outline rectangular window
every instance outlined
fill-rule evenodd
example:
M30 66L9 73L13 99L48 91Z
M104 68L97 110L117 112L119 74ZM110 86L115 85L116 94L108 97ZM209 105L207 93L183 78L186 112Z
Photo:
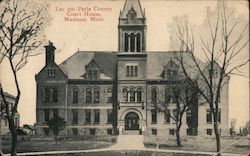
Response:
M126 75L129 76L130 76L130 66L126 66L127 70L126 71Z
M170 109L167 109L165 113L165 123L168 123L169 125L170 121Z
M157 122L157 113L156 109L152 109L151 112L151 122L152 124L156 124Z
M134 69L135 71L134 72L134 76L137 76L138 74L138 66L133 67L136 69Z
M91 110L90 109L86 109L85 112L85 124L90 124L91 122Z
M212 113L210 109L207 109L206 112L206 122L209 124L213 123L212 122Z
M192 123L192 119L191 116L192 118L191 114L192 116L191 111L190 109L186 111L186 122L187 124L191 124Z
M107 103L112 103L113 102L112 99L112 89L110 87L107 91L107 95L108 93L107 98Z
M58 116L58 109L53 109L53 118L57 118Z
M44 132L44 135L48 136L49 134L49 128L43 128Z
M99 109L95 109L94 112L94 122L95 124L99 124L100 122L100 110Z
M107 112L107 121L108 123L112 123L112 118L113 112L112 114L112 109L108 109Z
M55 69L48 69L47 72L47 77L50 78L54 78L55 76Z
M212 135L212 129L207 129L207 135Z
M95 70L93 70L93 80L97 80L98 75L97 77L97 71Z
M157 135L157 130L158 129L154 128L152 130L151 128L152 134L153 135Z
M75 110L72 110L73 119L72 124L78 124L78 110L74 109Z
M73 135L78 135L78 129L76 128L72 128L72 131Z
M130 66L130 76L133 76L134 70L134 66Z
M53 88L53 102L58 102L58 92L57 88Z
M110 127L108 130L107 128L107 133L108 135L112 135L113 133L112 134L112 129Z
M92 80L92 70L88 70L87 74L88 72L87 77L89 80Z
M45 88L45 102L50 102L50 98L51 94L50 92L50 88Z
M90 131L90 135L96 135L96 129L95 128L91 128Z
M175 135L175 129L169 129L169 135Z
M50 118L49 109L44 109L44 121L47 122L51 119Z

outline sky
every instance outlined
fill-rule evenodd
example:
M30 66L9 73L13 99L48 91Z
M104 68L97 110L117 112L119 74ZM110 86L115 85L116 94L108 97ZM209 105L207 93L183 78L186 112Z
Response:
M49 26L45 29L46 39L54 43L56 48L55 61L59 64L79 50L84 51L118 51L118 19L120 11L123 7L125 0L111 1L113 0L81 1L71 1L55 0L46 2L49 3L49 12L52 17L52 20ZM213 8L216 6L216 1L200 1L196 0L182 1L178 0L174 1L147 0L141 0L142 8L145 8L147 21L147 51L165 51L169 50L170 44L169 37L170 39L169 31L167 25L171 22L173 17L187 15L190 22L200 26L203 23L206 13L207 6ZM44 67L45 61L45 48L41 47L36 50L43 53L43 54L30 58L28 63L18 74L22 95L21 94L20 104L18 108L21 118L21 124L34 124L36 119L35 111L36 105L36 88L35 75ZM249 76L243 77L232 75L230 79L229 88L229 119L237 118L237 126L240 126L249 120ZM67 18L67 10L73 8L77 9L79 8L83 9L85 8L98 9L103 11L97 11L94 13L100 13L102 21L91 21L86 17L87 21L81 22L64 21L65 15ZM8 72L9 68L7 63L3 62L0 67L0 79L3 86L6 91L14 95L16 94L12 79L12 75ZM242 15L248 19L248 1L229 1L228 5L235 7L237 15ZM84 12L70 11L71 15L75 13L82 13ZM248 74L248 65L243 70Z

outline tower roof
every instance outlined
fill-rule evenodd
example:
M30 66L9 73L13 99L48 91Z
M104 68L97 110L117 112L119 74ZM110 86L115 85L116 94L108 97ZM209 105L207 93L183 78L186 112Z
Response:
M126 0L125 4L123 8L123 10L121 14L120 18L127 18L127 15L128 13L131 9L136 12L137 18L144 18L144 14L142 10L141 5L139 0Z

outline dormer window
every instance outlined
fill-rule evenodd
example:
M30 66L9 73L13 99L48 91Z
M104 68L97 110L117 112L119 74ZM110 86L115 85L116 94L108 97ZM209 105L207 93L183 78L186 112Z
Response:
M168 63L168 64L164 66L163 77L164 78L170 80L174 80L178 78L178 68L179 68L173 60L171 59Z
M93 59L85 68L86 69L86 73L85 75L87 80L98 80L100 77L101 72L100 67Z

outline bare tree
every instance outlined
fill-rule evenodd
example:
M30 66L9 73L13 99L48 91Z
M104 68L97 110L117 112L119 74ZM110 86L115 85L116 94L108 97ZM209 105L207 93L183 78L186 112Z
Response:
M16 90L16 96L13 107L9 108L10 107L7 102L4 93L3 84L2 86L0 82L0 92L2 96L4 105L3 109L5 110L7 117L8 123L12 138L12 144L11 155L14 156L16 155L17 138L17 131L14 122L14 118L18 108L19 100L21 96L21 91L18 79L18 72L27 64L28 60L31 56L35 56L39 54L34 51L36 49L44 42L44 29L50 20L47 9L48 7L43 4L34 3L30 1L23 1L13 0L11 1L7 0L5 1L1 1L0 20L0 63L7 63L10 67L10 72L13 76L13 83L12 83Z
M187 79L190 85L196 88L202 98L209 106L212 113L213 121L213 126L216 139L217 155L221 155L221 147L219 127L220 104L219 103L221 91L226 83L227 84L229 79L229 75L235 74L238 75L244 75L240 68L249 63L249 59L248 52L246 52L249 41L247 33L248 27L248 23L242 18L239 15L236 19L234 9L227 7L224 1L219 1L216 10L207 9L207 14L206 21L199 31L199 37L195 36L193 30L189 25L187 21L182 21L178 18L175 18L176 29L174 35L172 36L178 38L178 50L185 51L176 57L179 59L183 72ZM190 67L199 75L194 79L188 71ZM201 63L197 56L204 57L205 64ZM183 57L185 52L186 53L185 57L189 57L188 61ZM195 44L198 39L198 46ZM189 66L190 62L193 66Z
M166 118L174 120L176 127L175 131L176 137L176 142L177 146L182 146L181 141L180 130L183 123L182 122L184 114L188 111L193 112L193 111L196 106L198 107L197 98L197 94L193 88L192 90L192 86L189 85L185 79L175 79L177 80L172 80L170 84L168 84L165 93L165 102L154 103L155 107L159 112L163 112ZM174 108L172 113L170 112L170 108L172 104ZM189 126L190 122L190 120L188 124Z

